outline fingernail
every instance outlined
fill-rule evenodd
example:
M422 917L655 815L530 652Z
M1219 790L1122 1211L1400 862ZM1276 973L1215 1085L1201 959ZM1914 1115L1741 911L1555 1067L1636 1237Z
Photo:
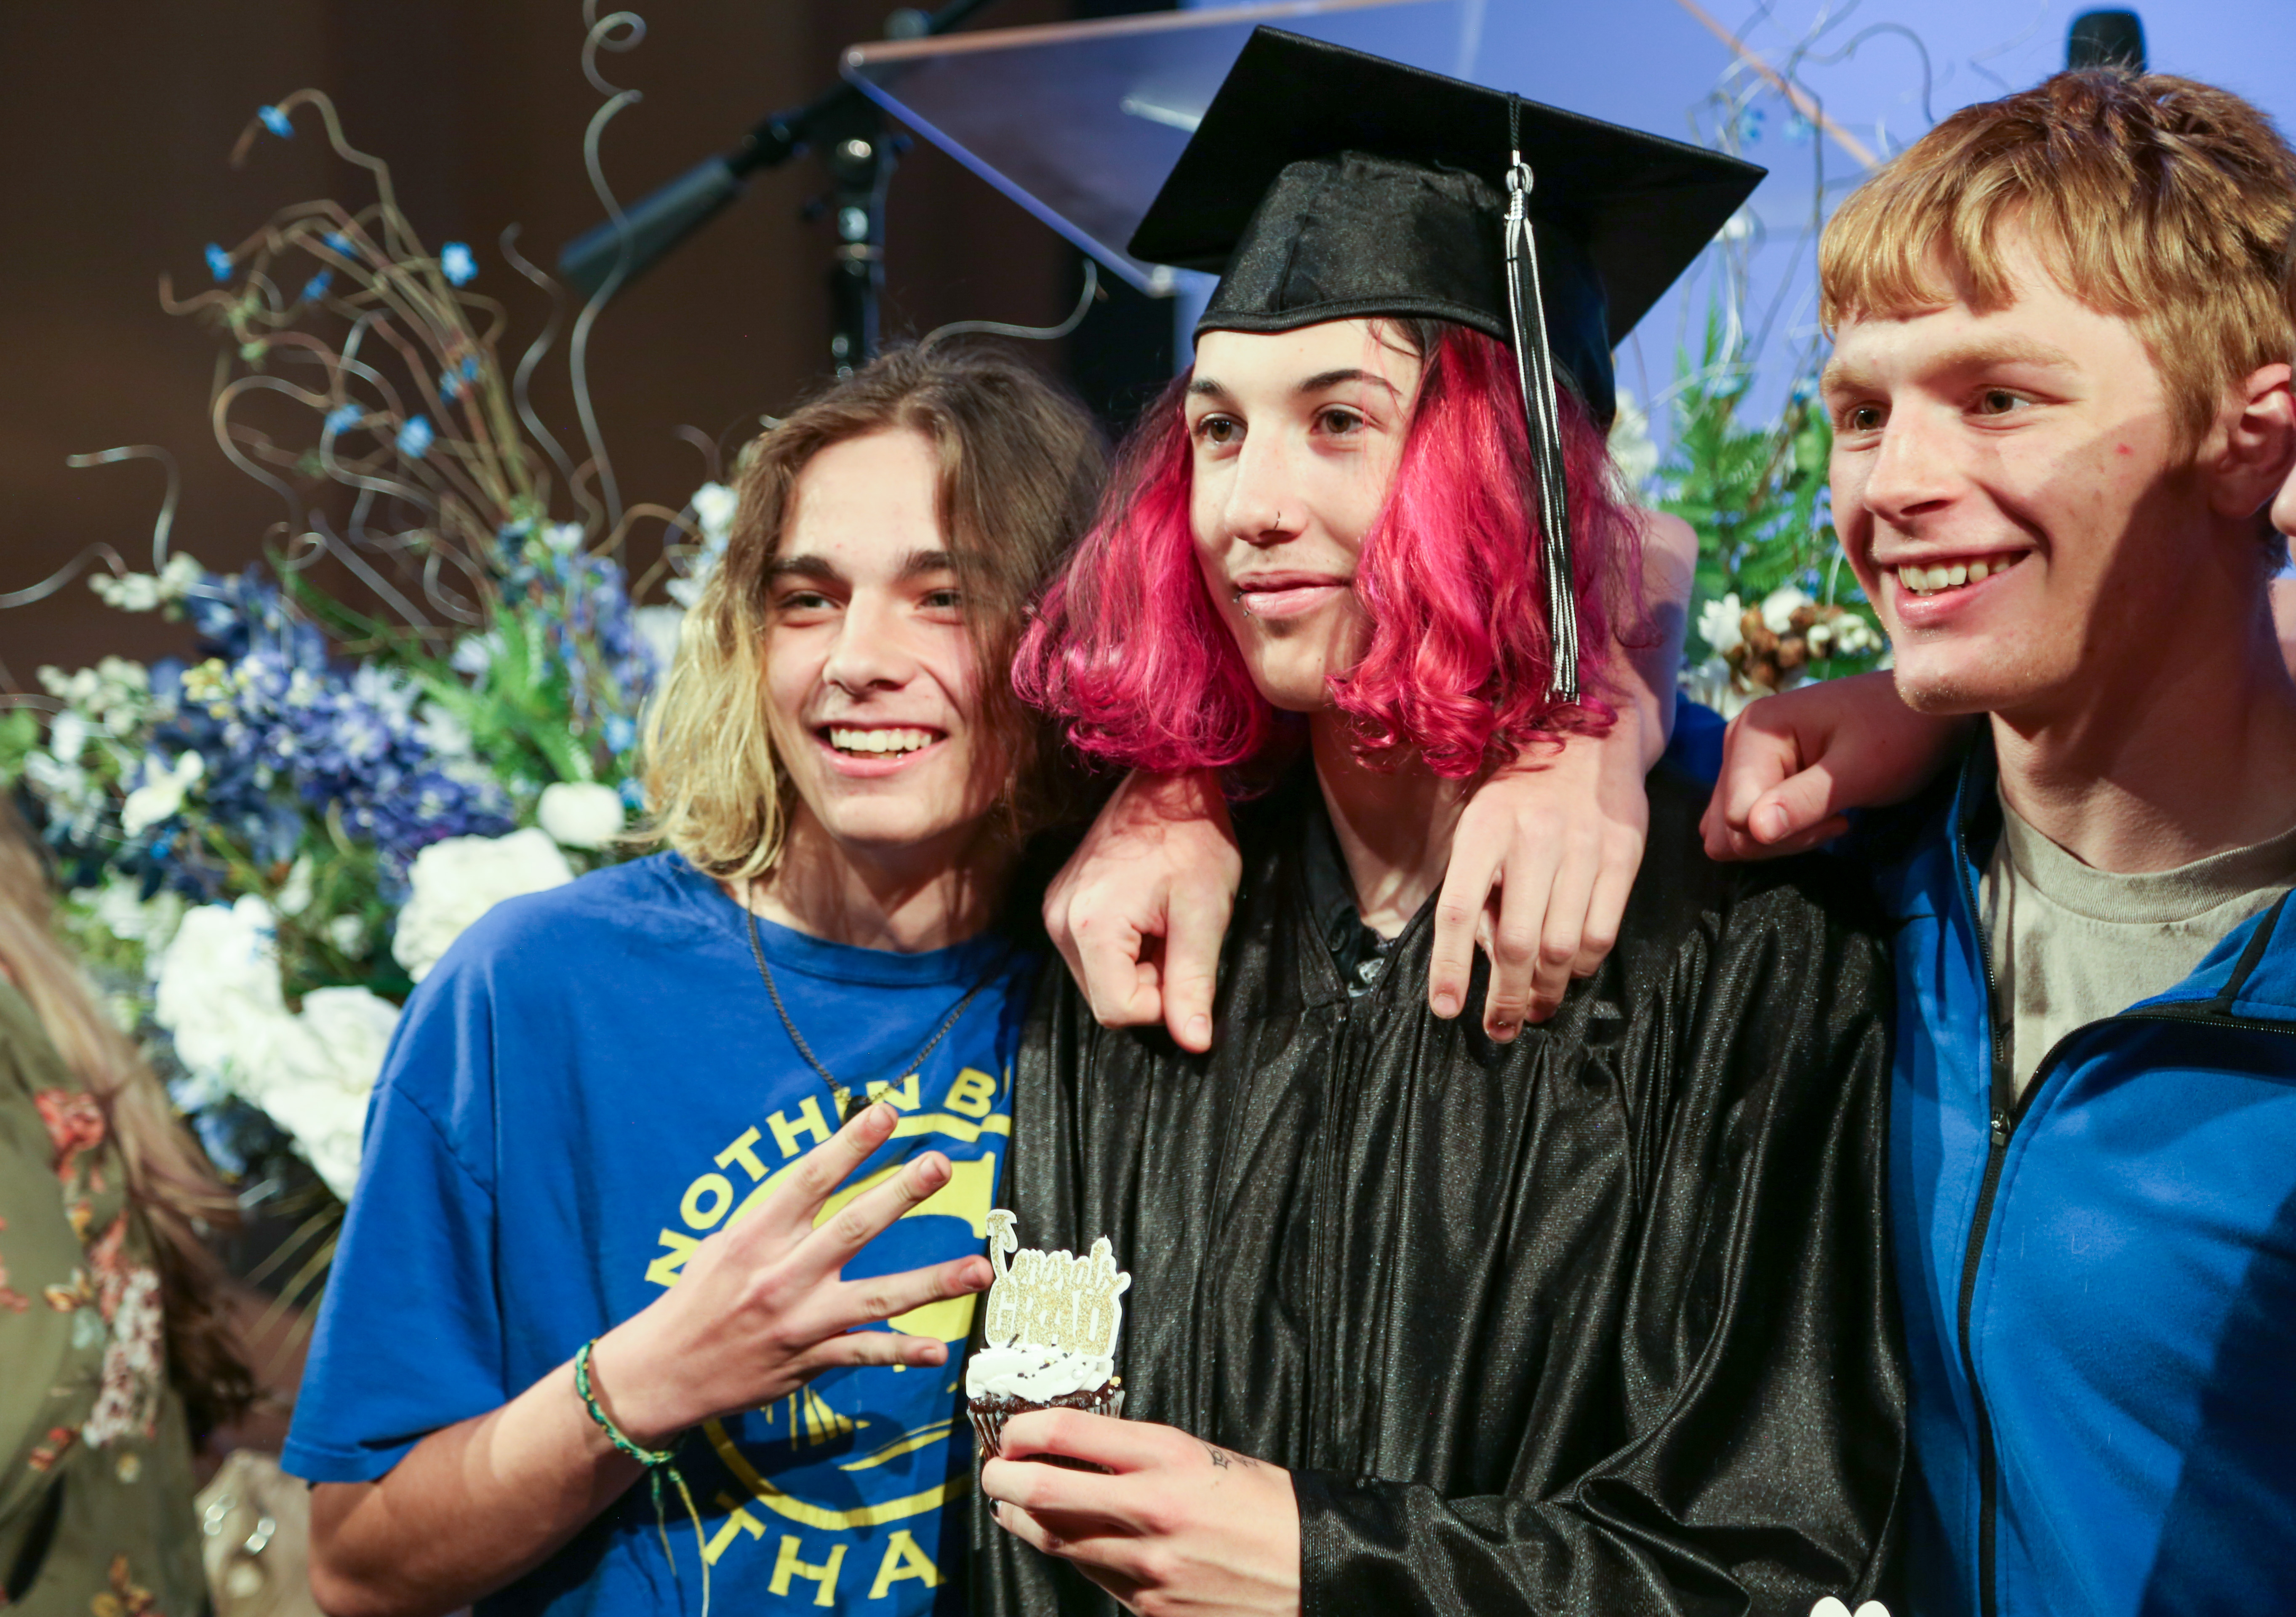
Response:
M1457 995L1447 989L1437 992L1432 1000L1432 1009L1439 1017L1447 1019L1456 1015L1460 1008Z
M1786 816L1783 808L1773 805L1758 811L1755 817L1757 835L1764 841L1775 841L1784 833Z
M1186 1030L1189 1039L1201 1042L1208 1040L1210 1033L1210 1021L1207 1015L1199 1014L1191 1017L1186 1024Z

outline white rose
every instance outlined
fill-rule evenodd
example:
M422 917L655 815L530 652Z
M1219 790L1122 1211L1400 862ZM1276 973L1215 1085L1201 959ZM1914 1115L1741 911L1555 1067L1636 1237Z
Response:
M622 832L625 821L624 806L618 790L598 783L559 783L547 786L539 796L537 813L541 827L562 847L588 850L603 847Z
M1718 600L1709 600L1701 610L1697 627L1700 635L1718 657L1742 644L1743 608L1737 595L1732 591Z
M282 1040L282 1060L260 1088L259 1104L291 1137L308 1161L337 1196L348 1201L356 1184L365 1112L399 1014L398 1008L362 988L328 988L308 993L292 1038Z
M193 1071L219 1075L259 1064L278 1036L278 1022L289 1022L276 964L270 909L260 899L246 895L233 906L204 905L186 914L160 960L154 1001L154 1018L172 1035L179 1055Z
M1773 592L1762 601L1760 609L1763 623L1772 633L1783 635L1791 630L1792 612L1811 603L1811 599L1803 591L1788 585Z
M410 869L412 897L398 916L392 954L415 981L421 981L457 937L497 902L521 894L545 890L572 880L572 870L547 832L529 827L499 839L466 837L447 839L422 850Z

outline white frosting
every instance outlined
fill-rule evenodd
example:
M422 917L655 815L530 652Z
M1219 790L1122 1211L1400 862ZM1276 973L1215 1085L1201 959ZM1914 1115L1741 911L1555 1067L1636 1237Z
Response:
M1070 1393L1097 1389L1112 1379L1112 1357L1081 1355L1063 1349L1023 1346L984 1346L969 1356L966 1375L966 1394L972 1399L1002 1394L1033 1402L1044 1402Z

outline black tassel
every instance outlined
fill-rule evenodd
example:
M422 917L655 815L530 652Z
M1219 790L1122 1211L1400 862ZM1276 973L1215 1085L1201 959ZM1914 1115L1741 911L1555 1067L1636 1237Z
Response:
M1527 206L1534 176L1520 153L1520 98L1510 95L1509 206L1504 226L1510 317L1537 494L1553 653L1550 696L1554 702L1575 704L1579 699L1579 643L1570 518L1554 374L1539 289L1535 240Z

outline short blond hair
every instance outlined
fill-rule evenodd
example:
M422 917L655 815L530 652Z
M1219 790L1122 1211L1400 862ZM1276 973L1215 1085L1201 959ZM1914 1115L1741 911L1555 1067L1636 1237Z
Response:
M1830 332L1854 318L1893 316L1954 300L1953 273L1964 275L1980 310L2004 307L2014 295L2001 254L2004 228L2023 230L2069 296L2135 325L2162 378L2186 441L2196 446L2231 387L2257 369L2291 358L2296 331L2281 284L2296 216L2296 157L2267 115L2240 96L2190 79L2110 68L2061 72L2026 92L1959 110L1872 176L1837 211L1820 242L1821 319Z
M815 456L832 445L885 431L914 430L934 445L939 460L938 516L958 575L976 661L981 721L1000 746L1009 768L999 805L1003 830L1013 842L1059 817L1069 804L1070 784L1046 726L1013 696L1010 673L1028 609L1092 516L1105 474L1105 447L1090 416L1070 394L1014 357L980 345L944 343L894 349L832 386L753 443L737 480L738 507L727 549L684 627L675 662L647 720L644 746L651 838L665 842L705 873L724 879L756 878L771 870L783 846L791 789L775 756L765 701L769 569L782 545L799 478Z

